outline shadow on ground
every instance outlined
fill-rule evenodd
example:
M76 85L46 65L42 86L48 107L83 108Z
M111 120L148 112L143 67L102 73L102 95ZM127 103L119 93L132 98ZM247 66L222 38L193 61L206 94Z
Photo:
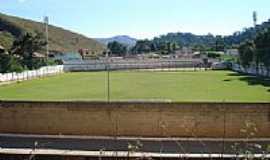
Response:
M238 77L239 80L244 81L248 83L248 85L261 85L265 87L269 87L268 92L270 92L270 77L259 77L245 74L239 73L230 73L226 76L232 77L234 78L229 78L224 80L225 82L229 82L233 80L236 77Z

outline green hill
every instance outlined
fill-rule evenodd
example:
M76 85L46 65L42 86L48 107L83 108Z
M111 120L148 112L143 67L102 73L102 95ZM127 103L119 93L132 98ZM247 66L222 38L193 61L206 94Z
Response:
M50 50L52 51L69 52L76 51L81 48L88 49L91 51L97 52L101 52L104 48L104 46L95 40L89 38L80 34L69 31L59 27L57 27L50 25L49 28L49 42ZM26 32L35 33L39 32L42 33L44 32L45 28L43 23L12 16L10 16L0 13L0 45L4 46L6 48L10 48L14 40Z

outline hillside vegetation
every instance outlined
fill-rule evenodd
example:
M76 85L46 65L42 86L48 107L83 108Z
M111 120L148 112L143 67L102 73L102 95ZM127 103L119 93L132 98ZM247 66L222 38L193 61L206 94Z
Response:
M241 31L238 31L231 35L226 36L222 36L218 35L216 36L211 34L205 35L197 35L190 33L184 33L180 32L176 33L169 33L165 35L162 35L153 39L152 42L156 44L163 43L167 43L167 42L179 44L177 45L182 46L192 47L197 46L203 46L209 48L216 48L217 43L222 46L226 48L230 48L233 46L237 46L241 43L247 40L252 40L256 37L256 33L258 33L270 28L270 18L269 20L255 27L245 28Z
M95 40L91 39L80 34L75 33L64 29L59 27L57 27L50 25L49 28L49 42L50 50L52 51L69 52L76 51L81 48L88 49L95 52L100 52L104 49L104 45L101 44ZM33 21L21 18L10 16L0 13L0 45L4 46L6 49L10 48L14 40L22 35L27 32L34 33L43 33L45 29L43 23Z

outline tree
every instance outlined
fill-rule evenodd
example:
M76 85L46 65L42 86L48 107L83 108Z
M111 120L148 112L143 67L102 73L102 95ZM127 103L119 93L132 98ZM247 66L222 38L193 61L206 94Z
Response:
M13 55L16 57L20 57L22 61L22 64L28 68L29 69L35 69L40 67L38 63L39 60L34 59L33 54L36 52L41 51L46 44L46 42L42 34L40 33L35 34L27 33L26 34L22 36L17 40L15 40L12 47L10 51L11 55Z
M155 43L151 43L151 47L150 47L152 52L154 52L158 50L157 47L157 45Z
M221 36L217 36L216 39L215 47L216 51L224 51L225 47L225 43L223 37Z
M251 62L252 63L255 52L255 43L254 45L253 41L247 41L243 43L239 46L239 52L240 52L239 54L240 62L243 66L245 69L250 66Z
M111 54L119 56L125 56L127 52L127 47L124 45L116 41L112 41L114 42L109 43L107 46L111 53Z
M173 43L172 46L172 50L175 51L176 51L178 47L177 43Z
M195 52L199 51L200 53L204 53L208 50L210 50L210 49L203 45L197 44L193 46L192 45L192 50Z
M256 47L256 51L255 60L256 58L257 63L261 63L265 66L267 70L267 74L269 75L270 69L270 28L269 28L263 32L259 33L256 38L254 42L255 42Z
M0 53L0 73L17 72L22 72L23 70L23 68L19 62L19 60L15 57L14 56L3 53Z
M172 48L172 43L171 42L167 42L166 45L167 52L168 54L172 53L173 49Z
M152 43L151 41L147 40L141 40L137 41L135 46L132 49L133 53L137 54L148 53L150 52L158 49L158 47L157 43Z

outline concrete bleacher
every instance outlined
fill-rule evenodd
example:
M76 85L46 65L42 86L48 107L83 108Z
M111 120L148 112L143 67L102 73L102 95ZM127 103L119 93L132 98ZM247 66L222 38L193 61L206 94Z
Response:
M148 69L169 68L195 68L203 65L200 59L167 59L161 60L157 59L137 60L107 60L103 59L105 60L95 60L75 61L68 61L64 62L64 70L67 71L99 71L108 69L113 70L121 70L140 69Z

